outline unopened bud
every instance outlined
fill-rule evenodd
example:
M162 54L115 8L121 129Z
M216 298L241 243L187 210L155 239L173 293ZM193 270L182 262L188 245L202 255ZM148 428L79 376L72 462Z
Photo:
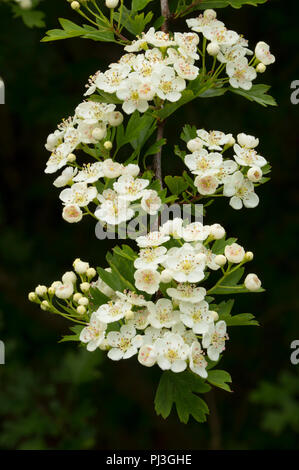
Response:
M263 63L259 63L256 67L256 71L259 73L264 73L266 69L266 67Z
M90 288L90 283L86 282L84 282L80 284L80 288L82 291L83 292L88 292Z
M210 314L215 322L219 319L219 316L217 312L215 311L209 311Z
M78 304L80 305L87 306L89 303L89 301L87 297L82 297L78 300Z
M111 141L106 141L104 144L104 148L109 151L110 150L112 149L112 145L113 146Z
M70 153L67 158L68 163L69 162L73 162L76 161L76 155L72 153Z
M90 279L91 279L96 276L96 270L93 268L88 268L86 272L87 277Z
M35 290L35 292L37 295L42 297L46 295L47 293L47 287L44 285L38 285Z
M79 305L76 310L78 314L83 315L86 313L86 309L83 305Z
M213 56L217 56L220 51L220 47L219 47L218 43L214 42L210 42L207 47L207 51L209 55Z
M79 302L79 300L84 296L80 293L75 293L73 296L73 301L77 303Z
M250 261L252 260L254 256L253 252L249 251L245 253L245 259L246 261Z
M71 4L71 8L75 10L76 10L80 9L80 5L78 1L72 1Z
M226 264L227 260L225 256L223 255L216 255L215 259L214 257L214 262L219 266L224 266Z
M36 302L37 298L37 296L35 292L30 292L28 295L28 300L32 302Z
M42 310L47 311L49 309L50 305L48 301L45 300L41 302L40 307Z
M116 8L118 6L119 0L105 0L106 7L112 9Z

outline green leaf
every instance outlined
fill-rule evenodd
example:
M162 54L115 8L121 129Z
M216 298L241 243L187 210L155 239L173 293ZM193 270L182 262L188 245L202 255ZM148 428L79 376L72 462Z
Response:
M262 4L266 2L268 0L204 0L199 2L193 7L188 9L188 10L183 16L197 10L220 8L224 8L228 6L230 6L237 9L242 7L244 5L248 5L257 6L258 4ZM191 5L194 2L190 2Z
M100 306L110 301L110 298L109 298L100 291L99 289L95 288L91 288L89 292L91 296L91 298L90 300L92 304L95 309L99 308Z
M224 252L224 250L227 245L231 245L233 243L237 241L237 239L235 238L229 238L227 239L223 238L219 240L217 240L215 241L212 247L212 250L214 254L223 254Z
M164 419L168 417L174 404L175 404L180 421L185 424L188 422L190 415L198 422L206 422L206 416L209 412L207 405L197 394L200 393L205 393L210 390L210 386L203 381L200 377L187 371L177 374L166 370L162 375L157 390L155 398L155 409L157 414L162 416Z
M165 140L167 139L163 138L157 141L149 147L149 148L145 153L144 158L147 156L151 155L155 155L160 149L163 145L165 145L167 141Z
M135 12L133 10L131 11L123 5L122 8L122 14L120 18L120 12L114 13L114 16L117 21L121 20L120 22L123 27L128 31L135 36L140 35L144 30L146 25L152 20L153 16L153 12L149 11L145 17L144 13L138 14L134 14Z
M63 336L59 343L73 341L79 341L79 337L81 332L84 327L84 325L76 325L70 328L70 330L76 334L71 335L67 335Z
M144 9L148 4L149 3L153 1L154 0L133 0L132 3L132 11L139 11Z
M231 383L232 381L231 377L229 373L223 370L211 370L208 372L208 376L207 381L213 385L226 391L231 392L230 386L226 383L228 382Z
M191 126L188 124L187 123L184 127L180 136L181 139L187 143L189 141L197 137L197 130L196 126Z
M236 89L232 87L228 87L229 91L234 92L232 93L238 94L246 98L251 101L254 101L261 105L266 107L269 106L277 106L277 104L275 100L272 96L267 94L267 92L270 88L270 86L261 84L257 84L259 85L252 85L252 88L250 90Z
M24 9L17 5L11 5L12 11L15 18L19 17L23 19L24 24L30 28L37 27L41 28L45 26L45 20L44 22L45 14L41 11L40 11L32 9Z
M194 93L190 90L185 89L182 93L182 97L177 102L164 105L165 106L154 114L160 119L163 120L170 116L172 114L178 109L185 104L193 100L195 96L194 97Z
M180 176L176 176L172 177L173 176L167 175L164 180L169 189L172 194L177 195L181 194L181 193L187 189L189 185L188 184L184 178Z
M223 87L219 88L210 88L204 91L197 96L200 98L209 98L221 96L225 94L227 90L227 88Z
M223 320L226 322L227 326L259 326L259 322L255 319L254 315L249 313L245 313L241 314L238 314L233 316L227 315L229 316L223 315L221 316L221 320Z
M63 29L56 29L47 31L45 37L40 41L46 42L64 39L76 37L82 37L88 39L92 39L96 41L111 42L115 42L114 36L113 32L106 27L100 27L100 25L98 30L94 27L87 25L80 26L67 19L59 18L59 22Z

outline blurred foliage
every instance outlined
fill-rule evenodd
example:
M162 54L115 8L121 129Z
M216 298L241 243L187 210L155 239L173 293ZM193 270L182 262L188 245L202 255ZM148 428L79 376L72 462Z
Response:
M249 311L254 312L261 326L244 329L240 327L231 328L227 352L220 366L231 372L233 394L219 390L205 395L212 412L207 424L179 424L173 411L167 420L155 415L153 400L160 376L158 368L147 370L130 360L115 364L102 358L102 352L89 354L70 343L57 344L58 339L67 332L67 326L62 319L52 317L27 301L27 292L40 282L47 284L60 276L77 256L95 265L104 265L104 252L114 246L114 241L100 242L95 238L93 220L88 220L79 226L70 226L61 219L61 207L50 177L43 173L48 154L43 146L47 136L61 119L70 115L81 99L88 76L117 59L121 50L118 45L112 46L75 38L51 44L40 43L46 29L29 29L1 5L0 26L0 73L6 83L6 105L0 107L1 198L0 203L0 338L6 343L6 365L0 367L0 448L7 449L205 449L209 448L240 449L298 449L298 407L295 403L299 389L298 368L290 363L290 343L299 337L297 314L299 306L297 244L299 228L298 160L296 150L298 108L290 102L290 83L298 78L297 21L298 8L295 2L272 0L256 8L247 5L239 10L228 8L219 11L219 15L231 28L243 33L253 46L259 39L270 43L277 60L271 72L265 71L265 81L272 84L271 94L278 100L278 108L263 108L236 95L199 100L184 107L166 127L167 144L163 148L163 166L166 172L177 175L185 169L173 152L184 124L236 133L243 131L259 136L261 151L273 166L272 182L259 190L261 202L257 209L239 212L230 209L226 200L210 206L206 223L220 222L247 247L255 252L251 270L260 274L267 292L258 296L239 296L233 312ZM45 0L42 5L49 29L57 27L57 17L64 17L76 22L78 16L70 10L68 3L60 0ZM178 31L185 28L183 21L177 24Z

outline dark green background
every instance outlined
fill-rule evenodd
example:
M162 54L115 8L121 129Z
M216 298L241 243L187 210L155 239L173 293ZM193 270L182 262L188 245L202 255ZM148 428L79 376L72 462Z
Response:
M117 46L78 39L46 44L38 42L45 31L26 28L19 19L13 19L7 7L0 7L0 72L6 83L6 105L0 107L1 200L0 205L0 338L6 343L6 366L0 366L0 449L200 449L216 448L233 449L292 449L298 447L299 415L298 393L299 386L298 367L290 363L290 342L299 338L298 317L298 167L296 149L298 107L290 103L290 83L299 78L296 2L271 1L257 8L247 6L239 10L230 9L218 10L218 14L231 28L243 33L253 47L258 40L269 42L277 60L258 81L272 84L271 94L278 100L279 108L263 108L236 95L197 101L185 107L165 128L169 143L163 153L163 173L180 174L182 168L179 159L173 159L172 144L177 143L181 128L186 121L199 127L236 133L244 131L260 137L260 152L273 164L272 181L258 190L262 203L254 210L235 211L229 207L227 199L219 200L210 208L206 223L220 222L248 248L256 253L250 269L260 275L267 290L265 294L239 296L234 313L252 312L256 314L262 327L233 327L222 367L231 372L233 379L233 394L216 390L207 397L212 413L206 425L192 421L187 425L180 424L174 411L166 422L154 413L153 399L160 372L157 368L149 370L141 367L135 359L118 363L105 360L100 353L90 354L70 343L56 343L69 326L62 320L52 317L27 301L27 293L39 283L49 284L69 269L74 258L86 259L93 265L103 264L105 250L114 244L97 241L94 234L94 221L90 219L74 226L63 222L57 188L52 187L52 177L43 173L48 153L44 148L46 137L61 119L70 115L81 99L88 76L118 58L121 51ZM42 5L49 30L57 26L57 16L81 21L63 0L45 0Z

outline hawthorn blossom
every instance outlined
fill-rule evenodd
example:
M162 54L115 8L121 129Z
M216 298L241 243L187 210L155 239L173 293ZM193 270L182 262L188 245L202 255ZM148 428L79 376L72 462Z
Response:
M151 215L156 215L159 210L161 206L162 202L160 197L159 197L157 192L154 190L144 190L143 193L141 201L141 206L143 210L147 213Z
M118 225L129 220L133 218L135 212L130 206L129 202L121 198L116 198L112 200L107 199L102 202L97 208L94 214L96 218L97 218L101 221L110 225Z
M138 353L138 349L142 344L142 338L140 335L136 335L136 330L133 326L129 325L124 325L120 327L120 331L110 331L107 335L107 341L110 346L112 346L108 353L108 357L113 360L117 361L121 359L127 359Z
M62 171L61 175L54 180L53 185L58 188L66 186L72 182L78 170L71 167L67 167Z
M89 186L85 183L81 182L82 183L75 183L69 188L64 189L60 194L59 198L63 201L62 202L68 205L71 204L76 204L80 207L87 206L92 200L96 198L97 194L97 189L93 186Z
M155 345L155 349L157 356L157 363L162 370L170 370L173 372L177 373L181 372L186 369L187 365L186 360L188 356L189 350L189 346L185 343L183 339L180 335L171 333L166 333L163 337L156 340Z
M143 190L148 186L149 182L147 179L136 179L130 175L121 175L118 179L113 185L114 190L120 195L122 199L129 201L134 201L143 197Z
M215 150L222 151L222 147L227 144L228 144L231 138L231 134L226 134L220 131L211 131L207 132L206 130L202 129L201 129L197 131L197 135L202 142L202 144L208 148L210 150Z
M170 270L174 279L178 282L192 282L190 283L198 282L204 278L204 272L206 257L205 255L200 253L196 253L194 248L189 244L185 243L181 248L173 248L170 253L165 263L166 267Z
M207 239L210 233L210 227L206 225L205 227L201 222L194 222L190 224L183 228L183 236L182 238L187 242L198 241L198 240L202 241Z
M227 63L226 67L226 71L229 77L230 77L229 81L230 85L234 88L241 88L245 90L250 90L252 86L252 82L256 77L257 75L254 67L248 65L248 60L244 57L236 61Z
M163 235L165 234L162 232L157 231L153 231L146 234L148 235L137 237L136 241L139 247L141 248L154 247L159 246L168 241L171 238L167 235Z
M213 318L209 311L209 305L206 301L202 301L198 303L180 302L180 319L187 327L192 329L194 333L198 334L202 334L206 333L209 329L209 325L213 322Z
M90 319L88 326L82 329L79 337L80 341L87 344L87 350L91 352L96 350L100 346L103 341L105 337L105 333L107 328L107 324L101 321L97 314L97 312L93 312Z
M150 313L148 319L151 325L156 328L169 328L174 325L179 321L179 312L173 310L172 302L168 299L159 299L156 303L150 302L148 304L148 309Z
M226 331L226 325L225 321L218 321L215 325L212 323L210 324L209 329L203 336L202 343L203 347L207 349L207 354L209 358L213 361L218 361L220 353L224 351L225 347L225 342L228 338Z
M139 255L139 256L134 262L134 266L136 269L140 269L151 268L155 269L157 268L159 264L163 263L165 261L166 257L165 255L167 251L166 247L160 246L160 247L153 248L155 247L150 247L140 250Z
M186 155L184 160L186 165L194 175L204 176L216 173L219 169L222 163L223 159L221 154L214 152L210 153L204 149L199 150L201 151L196 151L191 154Z
M250 148L244 148L240 147L237 143L236 145L235 143L234 148L235 153L234 157L236 161L239 165L263 167L267 164L267 160L263 157L257 154L257 153L254 149Z
M93 183L99 180L99 179L105 175L103 175L102 162L97 162L95 163L83 165L82 170L79 171L73 178L73 182Z
M255 54L258 60L265 65L269 65L275 62L275 56L270 53L270 49L269 45L262 41L261 41L257 43L255 50Z
M257 206L259 202L259 198L254 191L254 186L252 182L245 178L242 173L239 171L229 177L226 181L224 185L223 191L223 195L230 198L230 206L237 210L242 209L243 203L246 208L253 208Z
M178 283L176 288L171 287L167 289L167 294L172 298L177 301L184 301L190 303L197 303L204 299L206 293L206 289L202 287L197 287L196 284L182 283Z
M153 294L158 291L159 287L160 279L160 274L156 270L149 268L145 268L147 269L137 269L134 274L135 281L137 289L145 292L149 294Z
M119 320L123 318L128 315L131 310L131 305L129 302L125 302L121 300L114 301L110 301L106 304L101 305L96 312L100 321L107 323L111 323Z
M207 378L208 374L206 370L208 364L204 356L204 354L199 341L194 341L191 346L189 354L189 366L192 371L198 375L203 378Z

